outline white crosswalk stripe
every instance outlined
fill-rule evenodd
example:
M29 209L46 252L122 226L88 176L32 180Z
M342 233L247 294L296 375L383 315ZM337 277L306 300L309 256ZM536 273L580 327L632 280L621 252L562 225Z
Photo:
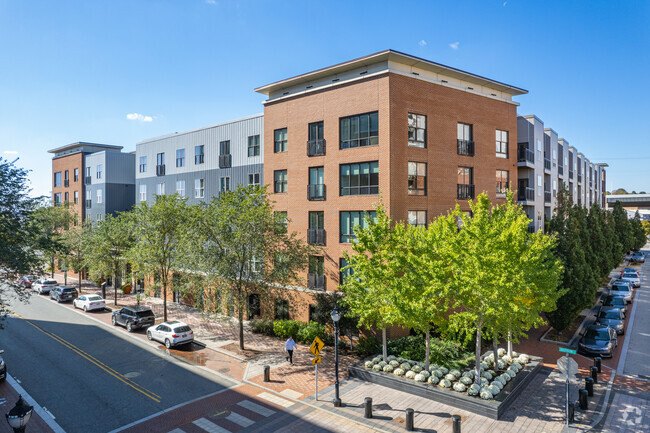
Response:
M254 424L255 422L235 412L231 412L225 419L226 419L243 427L247 427Z
M295 403L267 392L263 392L257 395L257 397L258 397L271 402L278 405L286 408L293 405Z
M201 428L209 433L231 433L230 431L215 424L205 418L200 418L192 423Z
M276 412L263 406L257 404L248 400L244 400L236 404L246 409L266 417L273 415Z
M178 428L175 429L167 433L185 433L182 429Z

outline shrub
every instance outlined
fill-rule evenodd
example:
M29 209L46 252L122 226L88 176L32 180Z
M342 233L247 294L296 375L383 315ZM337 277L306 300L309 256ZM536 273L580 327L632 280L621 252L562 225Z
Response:
M372 361L375 363L378 363L382 361L382 356L377 356L375 357L374 357Z
M481 388L480 386L476 384L472 384L468 389L467 391L469 396L475 396L479 395Z
M382 370L382 368L379 364L375 364L373 367L373 370L378 372Z
M269 319L255 319L250 322L252 333L258 333L269 336L274 336L274 322Z
M442 370L439 368L437 369L436 369L431 372L434 377L440 378L444 375Z
M361 336L358 341L356 346L356 350L359 354L363 356L367 356L375 354L381 351L381 346L377 340L377 339L372 336Z
M296 338L302 322L294 320L280 320L273 322L273 326L274 334L278 337L284 339L292 336Z
M498 357L502 357L506 354L506 350L503 348L499 348L497 352L498 356Z
M365 368L371 369L374 365L375 364L371 361L366 361L364 364Z
M493 384L494 385L490 385L488 388L492 394L492 395L496 395L500 392L500 388L497 386Z
M383 371L389 373L393 372L394 368L392 365L388 364L383 367Z
M419 365L415 365L410 369L416 373L420 373L422 371L422 367L419 366Z
M437 376L433 375L429 377L428 382L429 383L433 385L434 385L438 384L439 380L439 378Z
M411 369L411 365L407 362L404 362L399 366L406 371L409 371Z
M472 378L468 377L469 376L464 376L460 378L460 383L461 383L467 386L471 385L473 382Z
M404 370L400 368L396 368L395 370L394 368L393 374L397 376L402 376L406 373L405 372Z
M438 386L444 388L450 388L451 386L451 382L445 378L445 379L440 380Z
M453 370L450 370L449 374L451 374L457 379L462 376L460 371L456 369L451 369Z
M492 399L493 397L493 396L490 390L486 387L485 387L481 389L480 394L481 399L488 400Z
M390 360L389 363L393 368L396 368L400 366L399 362L398 362L395 360Z
M407 371L405 375L405 377L410 379L414 379L414 378L416 374L414 371Z
M415 375L414 380L417 382L425 382L426 378L423 374L420 373Z
M466 390L466 385L460 382L458 382L453 385L453 389L456 391L461 392L465 392Z
M445 379L451 382L455 381L456 377L452 374L449 373L444 376Z
M506 355L504 355L501 360L507 364L511 364L512 362L512 358L510 356Z
M297 338L302 342L308 344L312 343L316 337L324 338L327 333L327 329L325 325L322 325L312 321L306 324L303 323L300 327L297 334Z
M425 379L428 379L431 375L428 371L424 370L421 373L419 373L425 377Z
M440 370L443 374L444 375L449 373L449 370L445 367L440 367Z
M415 361L421 363L425 361L425 355L426 345L424 337L421 334L416 336L408 336L389 340L387 344L389 354ZM439 339L440 338L430 338L430 362L438 364L447 364L458 359L465 357L465 352L460 346L453 342Z
M383 368L387 365L389 365L384 361L380 361L379 364L381 368Z
M521 354L516 360L519 364L523 365L527 364L530 360L528 356L529 355Z

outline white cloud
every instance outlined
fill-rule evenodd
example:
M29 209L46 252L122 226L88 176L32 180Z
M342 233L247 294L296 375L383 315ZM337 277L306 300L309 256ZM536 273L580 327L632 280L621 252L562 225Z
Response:
M506 6L507 2L508 1L504 1L503 6Z
M154 118L150 116L146 116L138 113L130 113L125 116L129 120L136 120L142 122L152 122Z
M20 153L17 151L5 150L7 151L3 151L3 154L8 155L17 155Z
M454 50L458 50L459 48L459 42L449 43L450 48L452 48Z
M419 40L419 45L423 47L427 45L427 42L425 40L421 40L420 42Z
M216 1L214 0L205 0L205 3L212 5L215 5L216 3Z

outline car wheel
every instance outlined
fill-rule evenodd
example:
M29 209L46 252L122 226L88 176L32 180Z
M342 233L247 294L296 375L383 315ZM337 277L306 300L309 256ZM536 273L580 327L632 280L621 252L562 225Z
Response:
M115 316L112 316L112 317L111 321L114 326L118 324L117 323Z
M147 337L149 340L153 340L153 339L152 335L150 331L147 331Z
M165 339L165 345L167 349L171 348L171 343L169 339Z
M132 332L133 330L133 326L131 322L128 322L126 326L126 328L128 332Z
M60 297L57 297L56 302L59 303L61 302Z
M84 306L83 308L84 312L87 312L88 311L87 306Z

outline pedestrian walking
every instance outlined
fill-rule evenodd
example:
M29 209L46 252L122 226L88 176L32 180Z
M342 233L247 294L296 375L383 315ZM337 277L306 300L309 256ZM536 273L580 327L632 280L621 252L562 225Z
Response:
M284 348L288 355L286 358L290 363L291 364L293 364L292 358L294 350L298 348L295 342L292 337L293 336L289 336L289 337L285 344Z

